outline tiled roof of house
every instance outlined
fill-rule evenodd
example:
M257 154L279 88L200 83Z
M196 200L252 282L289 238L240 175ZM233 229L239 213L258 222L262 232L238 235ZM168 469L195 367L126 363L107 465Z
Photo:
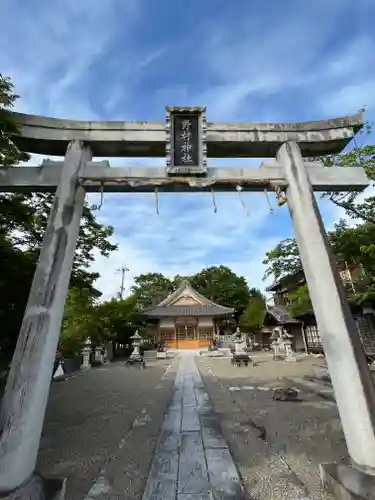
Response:
M282 324L295 323L300 323L300 322L291 316L284 307L280 306L267 306L267 312L278 322Z
M300 283L305 282L305 278L304 275L303 270L301 270L297 272L296 273L285 276L277 281L276 281L267 287L266 286L266 291L274 292L278 290L279 288L287 290L289 286L293 286Z

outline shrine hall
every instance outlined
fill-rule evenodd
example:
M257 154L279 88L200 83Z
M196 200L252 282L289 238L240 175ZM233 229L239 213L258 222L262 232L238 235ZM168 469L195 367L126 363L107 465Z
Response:
M230 315L234 313L234 309L222 306L208 299L193 289L189 282L184 281L178 289L157 305L144 312L148 317L157 319L157 343L163 342L168 348L185 349L197 349L207 347L211 344L217 333L216 318Z

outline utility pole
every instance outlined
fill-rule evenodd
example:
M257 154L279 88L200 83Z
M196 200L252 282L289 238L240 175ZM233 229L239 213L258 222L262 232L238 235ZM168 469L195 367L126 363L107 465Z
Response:
M125 266L127 265L122 265L122 267L118 269L117 268L117 272L122 274L120 292L119 295L121 301L123 299L124 287L125 273L129 271L129 269Z

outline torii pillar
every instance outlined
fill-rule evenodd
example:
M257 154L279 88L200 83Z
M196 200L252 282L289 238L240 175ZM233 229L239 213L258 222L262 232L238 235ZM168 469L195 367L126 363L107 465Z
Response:
M69 144L61 172L60 178L28 300L1 407L0 418L0 498L15 499L41 499L56 498L64 496L65 480L47 480L34 473L52 376L52 371L61 328L64 306L69 284L86 192L79 184L79 175L91 157L90 149L79 141L74 141Z
M298 145L293 142L287 142L280 147L277 157L279 163L284 167L288 184L286 195L310 295L322 340L348 450L352 465L321 464L320 469L322 482L339 498L363 498L370 499L375 498L375 386L366 361L365 355L335 262L333 253L328 240L310 181L304 165L303 159Z

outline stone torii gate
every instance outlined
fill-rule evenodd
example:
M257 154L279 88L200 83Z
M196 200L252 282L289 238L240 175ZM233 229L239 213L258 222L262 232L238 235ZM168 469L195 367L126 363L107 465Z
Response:
M323 481L337 491L343 484L350 489L356 484L375 484L375 391L362 346L341 284L313 191L362 191L369 183L363 168L325 168L319 162L303 161L308 157L340 152L363 125L363 114L326 121L303 123L206 123L204 108L167 108L167 123L123 122L79 122L13 113L13 118L22 126L18 145L27 152L66 157L61 162L47 161L35 167L0 168L0 192L56 192L4 395L0 416L0 496L40 498L50 486L34 472L48 397L52 372L86 192L152 192L156 189L161 192L234 191L238 185L245 191L260 191L277 188L285 192L310 294L322 339L352 466L323 465L321 470ZM167 168L114 168L106 161L92 162L93 157L167 157ZM277 157L262 163L259 168L206 168L206 157ZM51 486L61 490L63 482Z

